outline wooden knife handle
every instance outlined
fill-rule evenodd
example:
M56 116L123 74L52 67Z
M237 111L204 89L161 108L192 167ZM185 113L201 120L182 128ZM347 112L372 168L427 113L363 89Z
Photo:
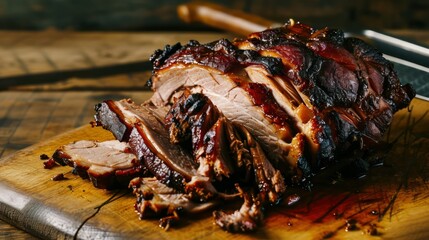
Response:
M225 7L210 3L189 3L178 6L177 11L180 18L187 23L198 22L208 25L212 27L228 31L245 36L253 32L263 31L267 28L275 25L275 23L257 16L239 11L226 8Z

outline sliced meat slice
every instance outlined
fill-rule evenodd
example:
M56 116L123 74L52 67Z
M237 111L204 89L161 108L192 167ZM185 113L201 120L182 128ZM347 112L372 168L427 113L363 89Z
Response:
M120 141L128 141L131 132L134 124L141 121L141 117L134 112L139 110L139 108L144 108L149 111L151 116L155 117L157 119L162 119L165 115L167 113L168 109L164 107L155 107L148 104L141 105L137 105L130 99L123 99L118 101L108 100L103 101L95 106L95 113L94 117L96 124L108 130Z
M271 90L271 93L276 102L285 112L283 115L292 116L296 117L290 117L289 124L294 126L297 131L304 134L310 151L311 157L308 159L312 160L312 165L315 169L320 168L319 162L328 162L332 160L334 156L335 145L329 133L330 130L328 125L311 109L307 105L301 98L300 95L291 82L284 80L285 76L272 76L263 68L254 65L247 67L245 69L252 81L256 83L263 84L266 88ZM277 117L281 114L273 114Z
M180 191L184 192L184 187L187 181L190 181L191 177L197 173L196 169L193 165L191 156L182 151L177 145L171 145L168 138L164 138L165 145L160 144L160 138L156 139L156 142L151 142L150 136L153 136L142 123L138 123L132 131L129 139L129 143L132 150L136 155L149 170L161 182ZM187 162L188 169L181 167L177 168L177 164L172 161L177 160L181 162ZM176 166L176 168L171 168L172 164ZM176 171L178 168L180 172Z
M212 127L212 128L207 131L205 135L204 158L207 165L211 166L214 175L216 179L220 181L224 177L231 177L235 172L234 160L230 154L229 145L226 138L225 131L226 125L231 124L225 117L220 117ZM202 166L200 163L200 167Z
M248 130L244 128L240 128L240 130L246 137L246 141L248 145L249 150L253 160L253 168L255 176L255 185L257 186L258 194L258 198L262 203L266 203L275 204L279 203L283 194L286 190L286 186L285 181L280 171L274 168L266 156L262 149L252 136Z
M174 143L179 143L185 146L192 145L192 151L195 163L198 164L198 171L199 175L220 180L224 177L230 177L234 170L229 159L229 147L225 137L225 124L231 124L226 119L210 101L208 98L201 94L192 94L188 91L184 91L181 97L177 99L166 116L165 121L170 133L170 141Z
M145 143L152 152L166 164L168 168L179 173L188 181L192 178L191 177L197 174L196 165L193 161L190 155L177 145L171 145L168 132L163 122L163 119L159 119L154 115L149 107L145 105L137 105L128 101L126 102L121 102L126 116L138 119L136 123L134 133L138 132L143 138Z
M53 155L53 159L62 165L68 165L75 168L75 171L83 178L89 178L96 188L105 188L109 189L121 186L125 187L132 178L149 174L146 170L140 163L136 156L130 152L130 148L128 144L115 140L100 142L85 140L81 140L70 144L64 145L57 149Z

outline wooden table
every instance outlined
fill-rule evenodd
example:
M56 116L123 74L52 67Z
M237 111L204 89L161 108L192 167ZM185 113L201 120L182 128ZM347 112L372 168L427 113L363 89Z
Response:
M104 99L119 99L131 96L136 102L142 101L146 81L150 75L150 70L142 65L141 69L134 67L128 72L116 72L112 75L92 77L68 77L62 81L45 83L43 78L37 78L38 74L43 74L55 72L63 73L69 71L90 69L95 67L102 68L117 64L125 65L146 61L154 50L162 47L166 44L173 44L179 41L184 43L191 39L196 39L202 42L208 42L223 37L233 38L231 35L220 33L104 33L95 32L84 33L47 31L43 32L26 32L0 31L0 85L2 80L18 79L21 83L17 85L12 84L0 92L0 157L6 156L26 147L88 123L92 118L94 104ZM0 238L4 239L8 238L33 239L34 237L19 229L0 220ZM429 43L429 31L396 30L391 33L413 38L418 41ZM23 76L36 75L31 84L22 84Z

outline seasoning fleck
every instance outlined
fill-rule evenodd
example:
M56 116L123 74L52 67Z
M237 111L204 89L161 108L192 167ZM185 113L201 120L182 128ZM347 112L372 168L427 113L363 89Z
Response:
M65 174L61 173L59 174L58 174L51 178L51 180L56 181L66 180L67 178L63 175Z

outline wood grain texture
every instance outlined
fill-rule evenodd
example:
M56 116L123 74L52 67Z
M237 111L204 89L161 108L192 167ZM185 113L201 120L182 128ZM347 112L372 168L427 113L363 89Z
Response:
M48 30L50 31L33 32L25 31L21 32L9 31L0 31L0 55L2 60L0 62L0 82L2 77L6 77L59 71L74 70L144 61L148 61L149 57L156 49L163 48L167 44L174 44L178 42L187 43L191 38L203 42L209 42L224 37L228 37L228 35L220 33L195 33L191 34L183 32L173 32L165 33L159 32L133 33L109 32L111 33L95 32L86 32L58 31Z
M38 238L33 236L22 230L18 229L17 228L0 220L0 227L1 239L14 239L31 240L35 240L40 238Z
M223 231L213 224L210 213L194 216L185 217L180 225L167 231L161 230L156 219L139 220L133 210L134 197L127 191L108 191L96 189L87 181L72 175L68 167L57 167L50 170L43 169L40 154L51 154L59 145L82 139L97 140L112 139L111 134L103 129L86 126L71 131L18 152L1 160L0 188L3 193L0 197L0 208L1 216L41 238L71 238L75 235L80 238L173 239L222 239L234 237L234 239L320 239L326 237L333 239L428 239L429 233L426 229L426 223L429 219L429 193L427 185L429 162L429 154L426 147L429 142L429 118L427 114L429 103L419 100L413 100L410 112L404 110L397 114L388 137L389 141L398 140L386 159L384 166L372 169L368 177L360 180L323 178L312 193L289 189L288 193L298 192L301 198L298 204L290 207L285 203L272 209L268 209L264 225L257 231L251 234L230 234ZM56 182L49 179L59 173L65 173L68 180ZM346 220L356 221L348 232ZM374 227L377 231L375 236L370 235Z

